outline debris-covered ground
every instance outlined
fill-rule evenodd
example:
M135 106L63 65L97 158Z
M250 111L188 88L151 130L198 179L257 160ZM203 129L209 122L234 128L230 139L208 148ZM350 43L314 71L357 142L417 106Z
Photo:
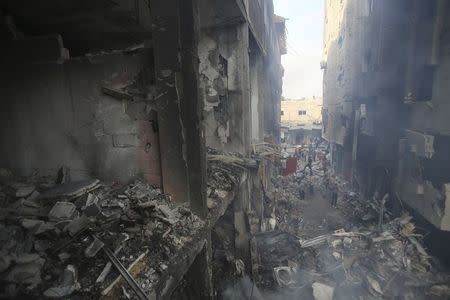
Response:
M193 239L204 223L185 206L172 203L169 195L162 194L160 190L138 181L126 186L102 184L99 180L89 180L56 184L53 178L18 178L3 168L1 172L0 197L1 212L0 219L0 266L1 298L22 298L26 296L33 298L55 297L64 298L73 295L95 299L106 295L115 298L126 298L135 297L139 291L150 294L162 273L167 269L173 256ZM121 264L123 268L138 274L130 277L135 280L135 286L120 279L117 264Z
M256 286L261 290L264 299L414 299L450 299L450 275L436 259L430 256L422 244L420 235L416 233L414 222L406 212L402 215L395 217L384 210L381 199L364 199L350 190L343 180L329 174L328 178L340 192L336 207L331 207L330 194L321 164L317 161L313 165L312 176L309 170L287 177L279 177L273 180L277 188L271 199L277 224L275 230L258 234L256 238L259 256L259 271L255 279ZM302 200L302 189L306 195Z
M154 294L164 279L170 280L171 266L176 264L176 258L188 256L193 247L202 246L197 240L204 239L205 228L212 226L225 211L234 198L244 168L256 166L255 161L231 154L225 155L208 149L208 174L207 189L209 216L203 221L189 210L188 204L175 204L169 195L162 193L159 189L139 181L128 185L106 184L96 179L72 182L67 180L66 171L62 168L56 178L40 177L19 178L7 170L1 168L0 181L0 247L1 251L0 264L1 298L63 298L72 297L96 299L102 297L144 299Z

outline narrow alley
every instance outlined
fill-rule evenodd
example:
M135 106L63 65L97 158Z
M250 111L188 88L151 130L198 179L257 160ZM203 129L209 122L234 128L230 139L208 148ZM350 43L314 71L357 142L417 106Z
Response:
M446 0L59 0L28 1L0 0L0 279L0 299L281 300L450 299L450 101L450 33L450 2Z

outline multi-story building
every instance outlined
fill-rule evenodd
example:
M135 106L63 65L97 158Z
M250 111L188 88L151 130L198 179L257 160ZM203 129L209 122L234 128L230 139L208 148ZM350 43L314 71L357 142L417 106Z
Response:
M328 0L325 24L324 59L322 66L324 70L324 97L323 136L333 145L332 158L335 169L349 179L367 195L390 193L392 199L396 199L412 208L438 229L450 230L450 200L449 196L450 164L446 155L449 145L450 123L446 117L450 111L447 100L449 93L446 82L449 69L448 36L450 8L446 0L419 1L354 0L338 1Z
M282 140L290 144L305 144L314 137L320 137L322 129L322 99L314 97L310 99L300 99L296 100L288 99L283 99L281 102L281 112Z
M211 230L220 215L228 208L233 210L235 216L237 257L244 260L250 256L250 239L246 218L262 200L261 184L269 184L263 172L248 172L238 184L238 190L211 219L206 184L207 146L248 156L256 144L264 142L277 143L279 138L280 103L282 84L281 54L286 52L284 19L274 15L273 1L212 0L121 1L52 1L23 3L5 0L0 5L0 26L2 77L0 85L0 167L8 169L21 176L37 175L42 176L53 175L64 165L69 172L71 180L97 178L106 182L126 183L138 179L159 187L177 203L184 203L205 220L205 228L188 253L179 253L171 257L172 263L154 293L158 298L168 299L184 274L189 274L190 284L200 285L194 298L211 297Z

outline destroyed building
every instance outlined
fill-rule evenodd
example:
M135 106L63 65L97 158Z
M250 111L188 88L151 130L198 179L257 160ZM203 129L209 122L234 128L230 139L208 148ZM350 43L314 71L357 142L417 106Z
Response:
M323 137L331 143L333 167L367 196L372 197L377 191L381 198L386 193L409 207L439 230L450 231L450 196L449 192L450 166L448 155L449 148L448 95L448 46L450 42L448 32L450 28L449 18L450 10L448 1L436 0L425 1L415 0L391 1L387 0L353 0L339 1L327 0L326 7L323 68L324 72L324 82Z
M129 1L52 1L28 2L0 0L0 26L2 78L0 86L0 179L2 260L1 267L4 297L63 297L77 292L83 297L128 297L168 299L173 295L190 293L192 297L205 298L214 296L212 235L225 231L214 227L223 215L231 217L231 235L226 236L235 250L235 256L229 259L251 274L255 255L251 238L255 225L265 222L264 195L271 190L270 176L276 169L270 159L252 159L251 154L264 152L267 156L280 138L280 104L282 81L281 55L286 52L285 19L274 15L272 1L210 0Z

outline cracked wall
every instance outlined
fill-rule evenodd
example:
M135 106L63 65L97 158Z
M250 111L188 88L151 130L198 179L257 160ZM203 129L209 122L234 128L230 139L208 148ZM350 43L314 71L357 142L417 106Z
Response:
M22 175L27 175L37 171L42 175L53 174L63 165L70 169L72 180L94 177L106 180L128 181L137 176L144 177L151 183L160 184L161 171L160 171L158 138L150 106L146 99L152 92L141 87L149 85L151 71L144 68L152 66L150 53L142 51L126 54L118 53L76 58L68 60L62 64L22 64L15 61L5 66L0 91L2 95L1 108L0 142L3 146L0 151L0 166L9 168ZM101 89L106 86L134 95L134 101L118 99L105 94Z
M246 132L244 124L244 111L250 107L246 95L249 91L248 74L245 70L248 66L248 54L245 50L248 40L247 26L240 25L231 27L202 30L199 43L199 50L200 94L204 102L204 114L205 134L207 146L224 150L245 151Z

